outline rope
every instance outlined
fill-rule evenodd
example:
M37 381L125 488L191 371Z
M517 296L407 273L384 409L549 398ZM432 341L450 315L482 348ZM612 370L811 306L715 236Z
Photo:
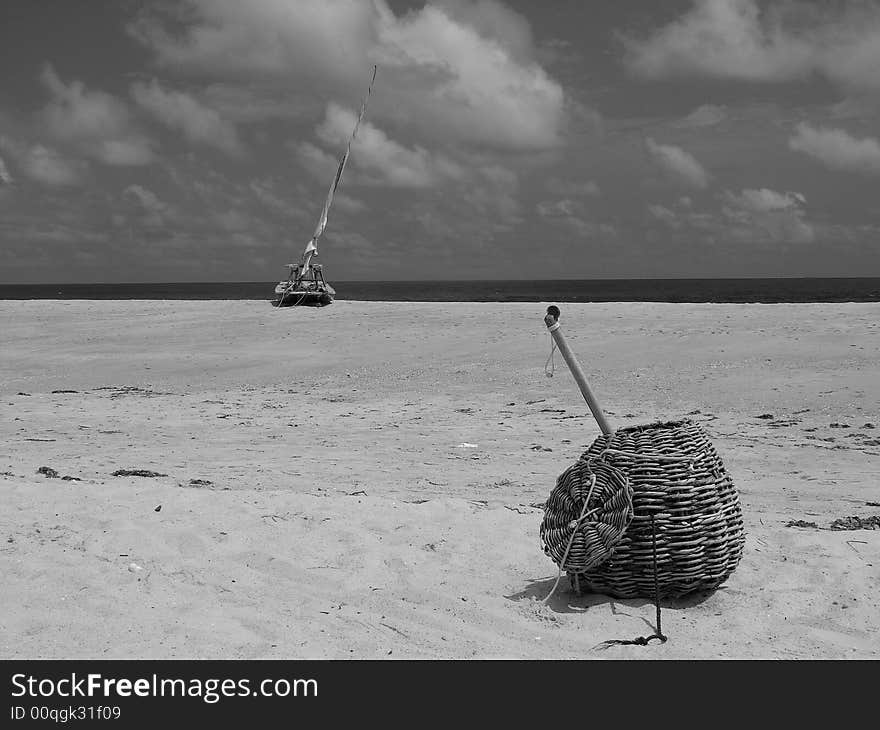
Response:
M298 306L302 301L305 296L310 292L304 291L300 296L298 300L291 306ZM282 306L284 299L287 295L287 292L284 292L278 302L277 307L279 308Z
M584 502L579 518L571 523L572 529L572 533L562 560L559 566L557 578L552 589L543 602L547 603L555 592L561 579L564 566L571 548L579 526L585 518L596 512L600 508L596 508L588 512L586 510L596 485L596 474L591 474L591 482L589 491L586 499Z
M551 344L551 349L550 354L546 362L545 361L544 372L547 377L553 377L555 372L555 368L554 353L557 348L555 341L550 334ZM550 368L548 371L548 364Z
M665 643L668 639L662 632L658 574L657 567L656 534L654 514L651 515L653 566L655 593L656 621L656 629L655 633L647 637L640 637L630 640L608 640L597 645L594 649L605 649L613 645L634 645L647 646L651 640L656 639L661 643Z

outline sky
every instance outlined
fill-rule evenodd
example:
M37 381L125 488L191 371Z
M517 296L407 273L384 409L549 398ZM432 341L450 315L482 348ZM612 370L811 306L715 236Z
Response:
M880 0L542 0L88 0L4 0L0 33L0 283L278 281L306 248L375 65L376 83L317 252L328 281L383 280L814 276L880 276Z

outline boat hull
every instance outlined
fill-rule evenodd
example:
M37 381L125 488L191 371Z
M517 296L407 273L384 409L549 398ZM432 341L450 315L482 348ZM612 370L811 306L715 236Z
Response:
M278 307L308 306L313 307L321 307L329 305L333 303L333 297L328 291L317 291L311 290L301 291L293 290L278 295L276 299L272 301L272 305Z

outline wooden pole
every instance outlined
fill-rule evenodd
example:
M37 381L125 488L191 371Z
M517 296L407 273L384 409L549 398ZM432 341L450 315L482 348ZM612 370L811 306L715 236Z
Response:
M550 306L544 318L545 323L556 345L567 364L583 396L603 434L610 435L615 432L590 389L583 371L576 357L569 347L562 333L558 319L561 313L557 307Z

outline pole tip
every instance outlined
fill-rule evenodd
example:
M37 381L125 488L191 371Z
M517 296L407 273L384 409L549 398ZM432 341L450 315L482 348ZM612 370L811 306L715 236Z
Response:
M552 305L547 308L547 312L544 318L545 324L549 327L557 322L561 314L559 308L554 305Z

